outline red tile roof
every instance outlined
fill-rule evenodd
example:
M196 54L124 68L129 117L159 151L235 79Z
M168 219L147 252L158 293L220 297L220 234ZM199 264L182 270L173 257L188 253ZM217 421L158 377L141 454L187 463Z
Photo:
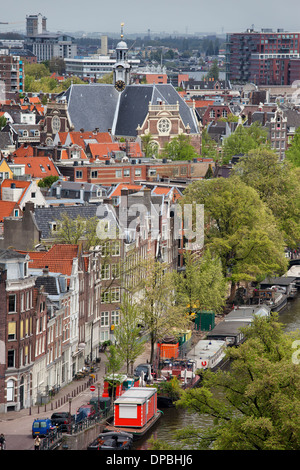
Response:
M118 143L90 143L89 146L89 151L90 149L92 159L96 159L105 160L109 158L108 154L111 152L120 150L120 147Z
M33 148L31 145L25 144L27 145L23 144L20 147L13 152L12 156L22 157L27 156L33 156Z
M179 199L181 196L180 192L175 188L168 188L159 187L155 187L154 189L153 187L152 193L158 195L167 195L171 194L172 189L173 189L173 197L172 199L173 201Z
M10 188L12 183L14 183L16 188L21 188L24 190L23 191L18 201L17 201L19 205L25 193L29 187L32 183L30 181L26 181L9 179L5 179L1 184L1 199L3 199L2 190L4 188Z
M125 184L118 184L114 190L110 193L109 198L120 196L121 196L121 190L126 188L126 189L130 190L134 190L137 192L143 188L143 186L141 185L129 184L123 183Z
M49 157L43 157L37 156L39 157L23 156L25 157L14 156L13 159L16 164L25 164L25 174L31 175L32 178L43 178L47 176L59 176L59 173L51 158Z
M85 149L86 145L84 141L87 140L93 139L97 141L99 143L112 143L112 139L110 134L107 132L99 132L94 134L93 131L87 132L78 132L74 131L69 133L72 143L76 144L81 147Z
M187 104L192 105L193 105L193 101L195 103L195 107L198 108L207 107L214 104L215 101L213 100L202 100L197 99L193 100L186 100Z
M0 222L3 222L3 220L5 217L9 217L14 215L14 209L19 209L19 213L21 216L22 212L19 206L16 202L8 201L4 201L0 200Z
M59 245L54 245L46 252L27 252L30 257L29 268L36 269L42 269L47 266L50 272L61 273L70 276L72 271L73 259L78 256L78 245L58 244Z

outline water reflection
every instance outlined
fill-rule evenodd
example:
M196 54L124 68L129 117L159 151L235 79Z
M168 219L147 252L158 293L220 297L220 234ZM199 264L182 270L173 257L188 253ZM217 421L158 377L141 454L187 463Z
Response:
M176 441L175 435L177 431L191 425L206 429L212 425L213 421L211 417L207 415L199 415L183 409L170 408L163 410L163 415L162 417L151 431L142 439L135 443L135 449L146 450L150 448L149 439L153 438L157 440L165 442L168 444L175 445ZM279 320L284 326L284 330L288 332L300 329L300 295L296 299L289 301L285 308L279 315Z
M284 330L288 332L290 331L294 331L298 329L300 330L300 297L298 294L298 297L288 302L287 306L285 308L279 316L279 320L284 326Z

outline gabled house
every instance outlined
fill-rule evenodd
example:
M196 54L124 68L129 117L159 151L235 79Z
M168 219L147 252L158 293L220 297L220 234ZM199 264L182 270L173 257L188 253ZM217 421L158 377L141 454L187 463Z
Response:
M27 181L7 179L0 184L1 198L4 201L12 201L18 203L22 211L27 202L33 202L35 207L40 207L47 206L47 203L39 187L35 181Z
M14 153L10 158L13 165L24 165L24 169L25 175L29 176L31 180L35 180L38 181L48 176L55 176L59 178L60 174L56 166L51 158L46 156L33 157L27 156L22 157L17 155L16 157Z
M48 205L52 206L56 204L74 204L95 203L99 204L106 196L107 189L97 184L83 182L83 183L68 181L58 180L52 184L46 197Z
M9 166L6 159L2 158L0 161L0 182L5 179L12 179L13 175L13 172Z
M44 367L43 359L46 355L46 313L46 297L42 289L38 289L35 284L35 278L29 274L28 266L29 256L10 250L0 250L0 316L1 320L0 329L0 342L2 354L0 364L0 412L17 411L23 408L29 408L33 403L32 383L38 381L34 369L40 360Z

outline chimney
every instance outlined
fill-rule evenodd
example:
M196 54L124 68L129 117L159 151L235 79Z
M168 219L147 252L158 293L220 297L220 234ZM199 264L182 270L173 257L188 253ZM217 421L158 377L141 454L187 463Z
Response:
M56 191L56 198L59 199L61 198L61 182L59 181L57 182Z
M84 184L81 184L80 193L80 199L83 200L84 200Z

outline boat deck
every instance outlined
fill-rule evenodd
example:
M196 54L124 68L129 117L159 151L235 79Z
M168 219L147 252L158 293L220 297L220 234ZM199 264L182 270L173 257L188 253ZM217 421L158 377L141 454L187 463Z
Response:
M154 416L142 427L119 426L114 426L113 424L105 426L105 431L117 431L121 432L123 431L132 434L135 440L141 437L158 421L162 414L160 410L158 410Z

